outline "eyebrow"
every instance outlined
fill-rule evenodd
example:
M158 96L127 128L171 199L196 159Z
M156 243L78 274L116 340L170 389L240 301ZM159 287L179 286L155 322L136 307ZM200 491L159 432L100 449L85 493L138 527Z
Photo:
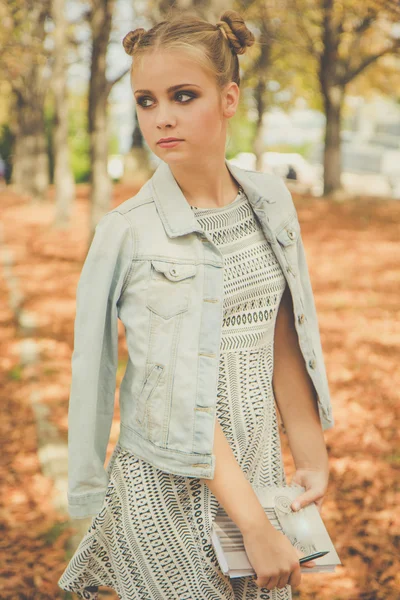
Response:
M168 88L167 87L167 92L170 92L176 90L180 88L189 86L200 87L199 85L188 83L184 83L186 84L180 84L172 86ZM133 93L136 95L138 93L152 93L151 90L143 89L139 89L141 90L137 90Z

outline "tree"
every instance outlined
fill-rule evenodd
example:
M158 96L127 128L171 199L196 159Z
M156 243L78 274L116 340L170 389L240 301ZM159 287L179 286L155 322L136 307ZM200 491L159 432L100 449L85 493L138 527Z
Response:
M12 157L13 168L11 182L20 192L25 193L38 200L46 198L49 181L49 167L44 116L44 107L47 85L46 73L47 55L43 45L46 34L45 26L49 11L49 0L39 0L34 3L24 3L18 0L11 0L6 4L1 4L2 22L0 33L3 44L0 62L0 73L10 84L10 125L15 140Z
M67 46L66 21L64 12L65 6L65 0L52 0L52 15L54 23L54 30L53 34L54 46L53 53L54 61L53 66L52 87L54 98L55 121L53 129L54 169L55 199L55 226L64 226L69 221L71 206L75 196L75 185L69 159L68 134L68 110L65 54Z
M112 25L112 16L116 0L91 0L89 19L92 37L92 47L89 89L88 118L90 138L91 173L90 181L91 185L90 199L91 201L90 238L93 237L95 227L100 218L110 209L112 197L112 183L108 173L108 129L107 106L109 94L112 88L130 69L124 69L114 80L108 81L106 75L106 56Z
M299 35L297 49L305 51L315 61L326 118L324 157L324 195L335 192L341 188L341 156L340 145L341 119L344 99L348 85L367 69L381 60L385 55L398 53L400 49L400 39L393 35L393 26L400 18L400 6L396 0L366 0L362 3L352 0L288 0Z
M255 169L262 170L262 157L264 150L263 133L264 135L263 117L269 102L268 81L271 77L272 55L279 45L281 33L281 20L279 16L279 8L275 6L271 7L267 2L242 0L238 2L235 8L243 17L248 27L255 27L257 31L256 41L253 46L246 54L247 61L242 59L240 64L244 71L241 81L241 88L249 87L253 89L252 98L257 117L254 126L254 137L252 145L256 160Z

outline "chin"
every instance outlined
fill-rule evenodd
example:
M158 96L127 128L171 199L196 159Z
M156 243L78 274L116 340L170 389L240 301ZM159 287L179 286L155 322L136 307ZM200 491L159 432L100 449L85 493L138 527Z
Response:
M186 157L178 156L174 156L173 153L167 153L163 156L159 156L159 158L168 164L179 164L188 163L188 158Z
M157 156L165 162L169 162L170 159L174 160L176 157L179 161L178 152L175 151L175 147L174 149L167 149L159 148L157 145L156 147L153 151L156 156Z

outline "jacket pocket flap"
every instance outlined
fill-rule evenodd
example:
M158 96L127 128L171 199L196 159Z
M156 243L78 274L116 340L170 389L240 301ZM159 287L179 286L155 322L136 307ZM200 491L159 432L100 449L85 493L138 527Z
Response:
M198 267L194 264L184 264L167 262L163 261L153 260L151 262L155 270L159 272L164 274L169 280L174 281L179 281L191 277L195 275Z
M300 225L296 215L295 217L290 220L276 235L276 237L279 243L284 246L288 246L296 243L299 237L300 233Z

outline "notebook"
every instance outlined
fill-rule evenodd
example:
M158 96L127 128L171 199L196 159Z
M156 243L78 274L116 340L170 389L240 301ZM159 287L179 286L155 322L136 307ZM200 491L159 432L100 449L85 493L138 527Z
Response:
M276 529L288 537L293 546L301 551L305 556L320 551L330 551L325 556L315 559L316 567L300 566L301 573L317 573L334 572L336 565L342 564L315 503L310 504L297 511L292 511L291 506L294 499L304 493L305 488L296 484L288 486L258 486L251 484L271 523ZM255 574L246 554L240 529L230 518L221 505L212 524L211 539L222 572L232 578L251 575Z

